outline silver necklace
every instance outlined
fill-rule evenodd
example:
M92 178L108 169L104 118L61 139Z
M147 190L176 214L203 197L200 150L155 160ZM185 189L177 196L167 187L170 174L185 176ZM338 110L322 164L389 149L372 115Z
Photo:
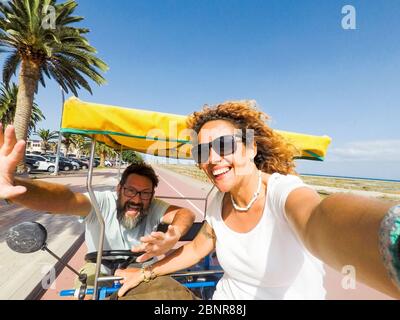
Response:
M261 189L262 182L261 171L258 171L258 185L257 189L249 203L246 207L239 207L235 202L233 198L232 194L230 195L232 204L235 210L241 212L245 212L249 211L249 210L257 199L260 193Z

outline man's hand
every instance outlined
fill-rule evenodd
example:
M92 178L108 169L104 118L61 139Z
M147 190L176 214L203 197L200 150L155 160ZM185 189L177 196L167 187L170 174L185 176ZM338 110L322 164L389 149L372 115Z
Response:
M26 192L26 188L22 186L14 186L14 175L16 168L19 163L23 158L25 149L25 141L22 140L17 143L14 126L8 126L5 130L3 135L3 128L0 123L0 199L7 199L15 197L20 195Z
M122 277L125 279L119 281L122 285L118 292L118 297L120 297L124 296L126 292L133 288L137 286L142 282L144 278L141 269L133 268L123 270L119 269L115 271L115 276Z
M142 244L138 246L132 248L131 252L146 252L135 260L138 262L143 262L148 260L156 256L164 254L174 247L181 237L181 234L179 230L176 226L170 225L166 233L160 232L152 232L150 235L139 238Z

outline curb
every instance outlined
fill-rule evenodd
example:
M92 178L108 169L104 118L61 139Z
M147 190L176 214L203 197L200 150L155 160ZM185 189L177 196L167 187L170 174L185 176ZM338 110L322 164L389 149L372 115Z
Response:
M61 258L62 263L59 261L56 262L54 266L55 271L56 275L54 281L56 280L56 279L64 269L66 267L62 264L65 263L69 263L69 262L81 246L85 240L85 236L84 231L67 251L64 254ZM30 293L26 296L25 300L40 300L47 290L43 288L42 283L42 282L44 278L43 277Z

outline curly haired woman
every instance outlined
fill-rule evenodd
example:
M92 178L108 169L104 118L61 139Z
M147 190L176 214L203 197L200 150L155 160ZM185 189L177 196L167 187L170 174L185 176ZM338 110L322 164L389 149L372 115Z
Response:
M188 119L188 127L194 130L192 156L217 188L218 192L209 206L206 221L202 229L193 241L152 266L151 270L130 269L117 271L117 275L124 277L123 286L119 292L120 297L143 281L192 266L215 249L220 264L224 271L224 275L217 285L213 299L325 299L323 262L338 270L348 265L355 266L357 273L357 279L389 295L399 298L400 262L398 250L400 230L400 208L372 199L345 194L332 195L323 200L295 174L293 159L297 151L285 142L283 138L267 126L268 116L254 107L251 101L225 102L215 107L206 107L200 112L196 112Z
M251 101L225 102L215 107L206 107L200 112L196 112L188 119L188 127L194 130L192 155L199 165L219 191L209 207L205 224L194 240L169 256L153 265L151 270L130 269L117 271L117 275L124 277L123 286L119 292L120 297L143 281L192 266L215 249L224 275L217 285L213 299L325 299L323 262L339 270L348 265L355 266L357 273L357 279L389 295L400 298L398 286L400 270L393 249L395 244L387 241L393 233L400 234L400 216L398 207L392 208L391 214L387 214L391 205L385 202L344 194L332 195L323 200L295 174L293 159L297 151L285 142L281 137L267 126L268 116L254 107Z

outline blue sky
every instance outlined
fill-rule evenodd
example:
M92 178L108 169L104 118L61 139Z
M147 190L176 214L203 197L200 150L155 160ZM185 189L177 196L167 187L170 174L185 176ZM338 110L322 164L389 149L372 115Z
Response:
M167 0L154 1L110 0L80 0L77 14L85 17L84 26L92 30L88 39L111 68L105 75L109 83L102 87L93 86L93 96L82 91L79 98L89 101L182 114L188 114L207 103L211 104L233 99L255 99L265 112L271 115L273 128L317 135L328 135L334 139L324 163L299 161L299 172L310 173L400 179L400 135L399 131L400 105L400 2L396 0L337 1L333 0ZM48 81L47 89L41 88L37 100L48 119L38 126L57 130L60 120L60 91L52 81ZM343 5L352 5L356 11L356 30L342 29Z

